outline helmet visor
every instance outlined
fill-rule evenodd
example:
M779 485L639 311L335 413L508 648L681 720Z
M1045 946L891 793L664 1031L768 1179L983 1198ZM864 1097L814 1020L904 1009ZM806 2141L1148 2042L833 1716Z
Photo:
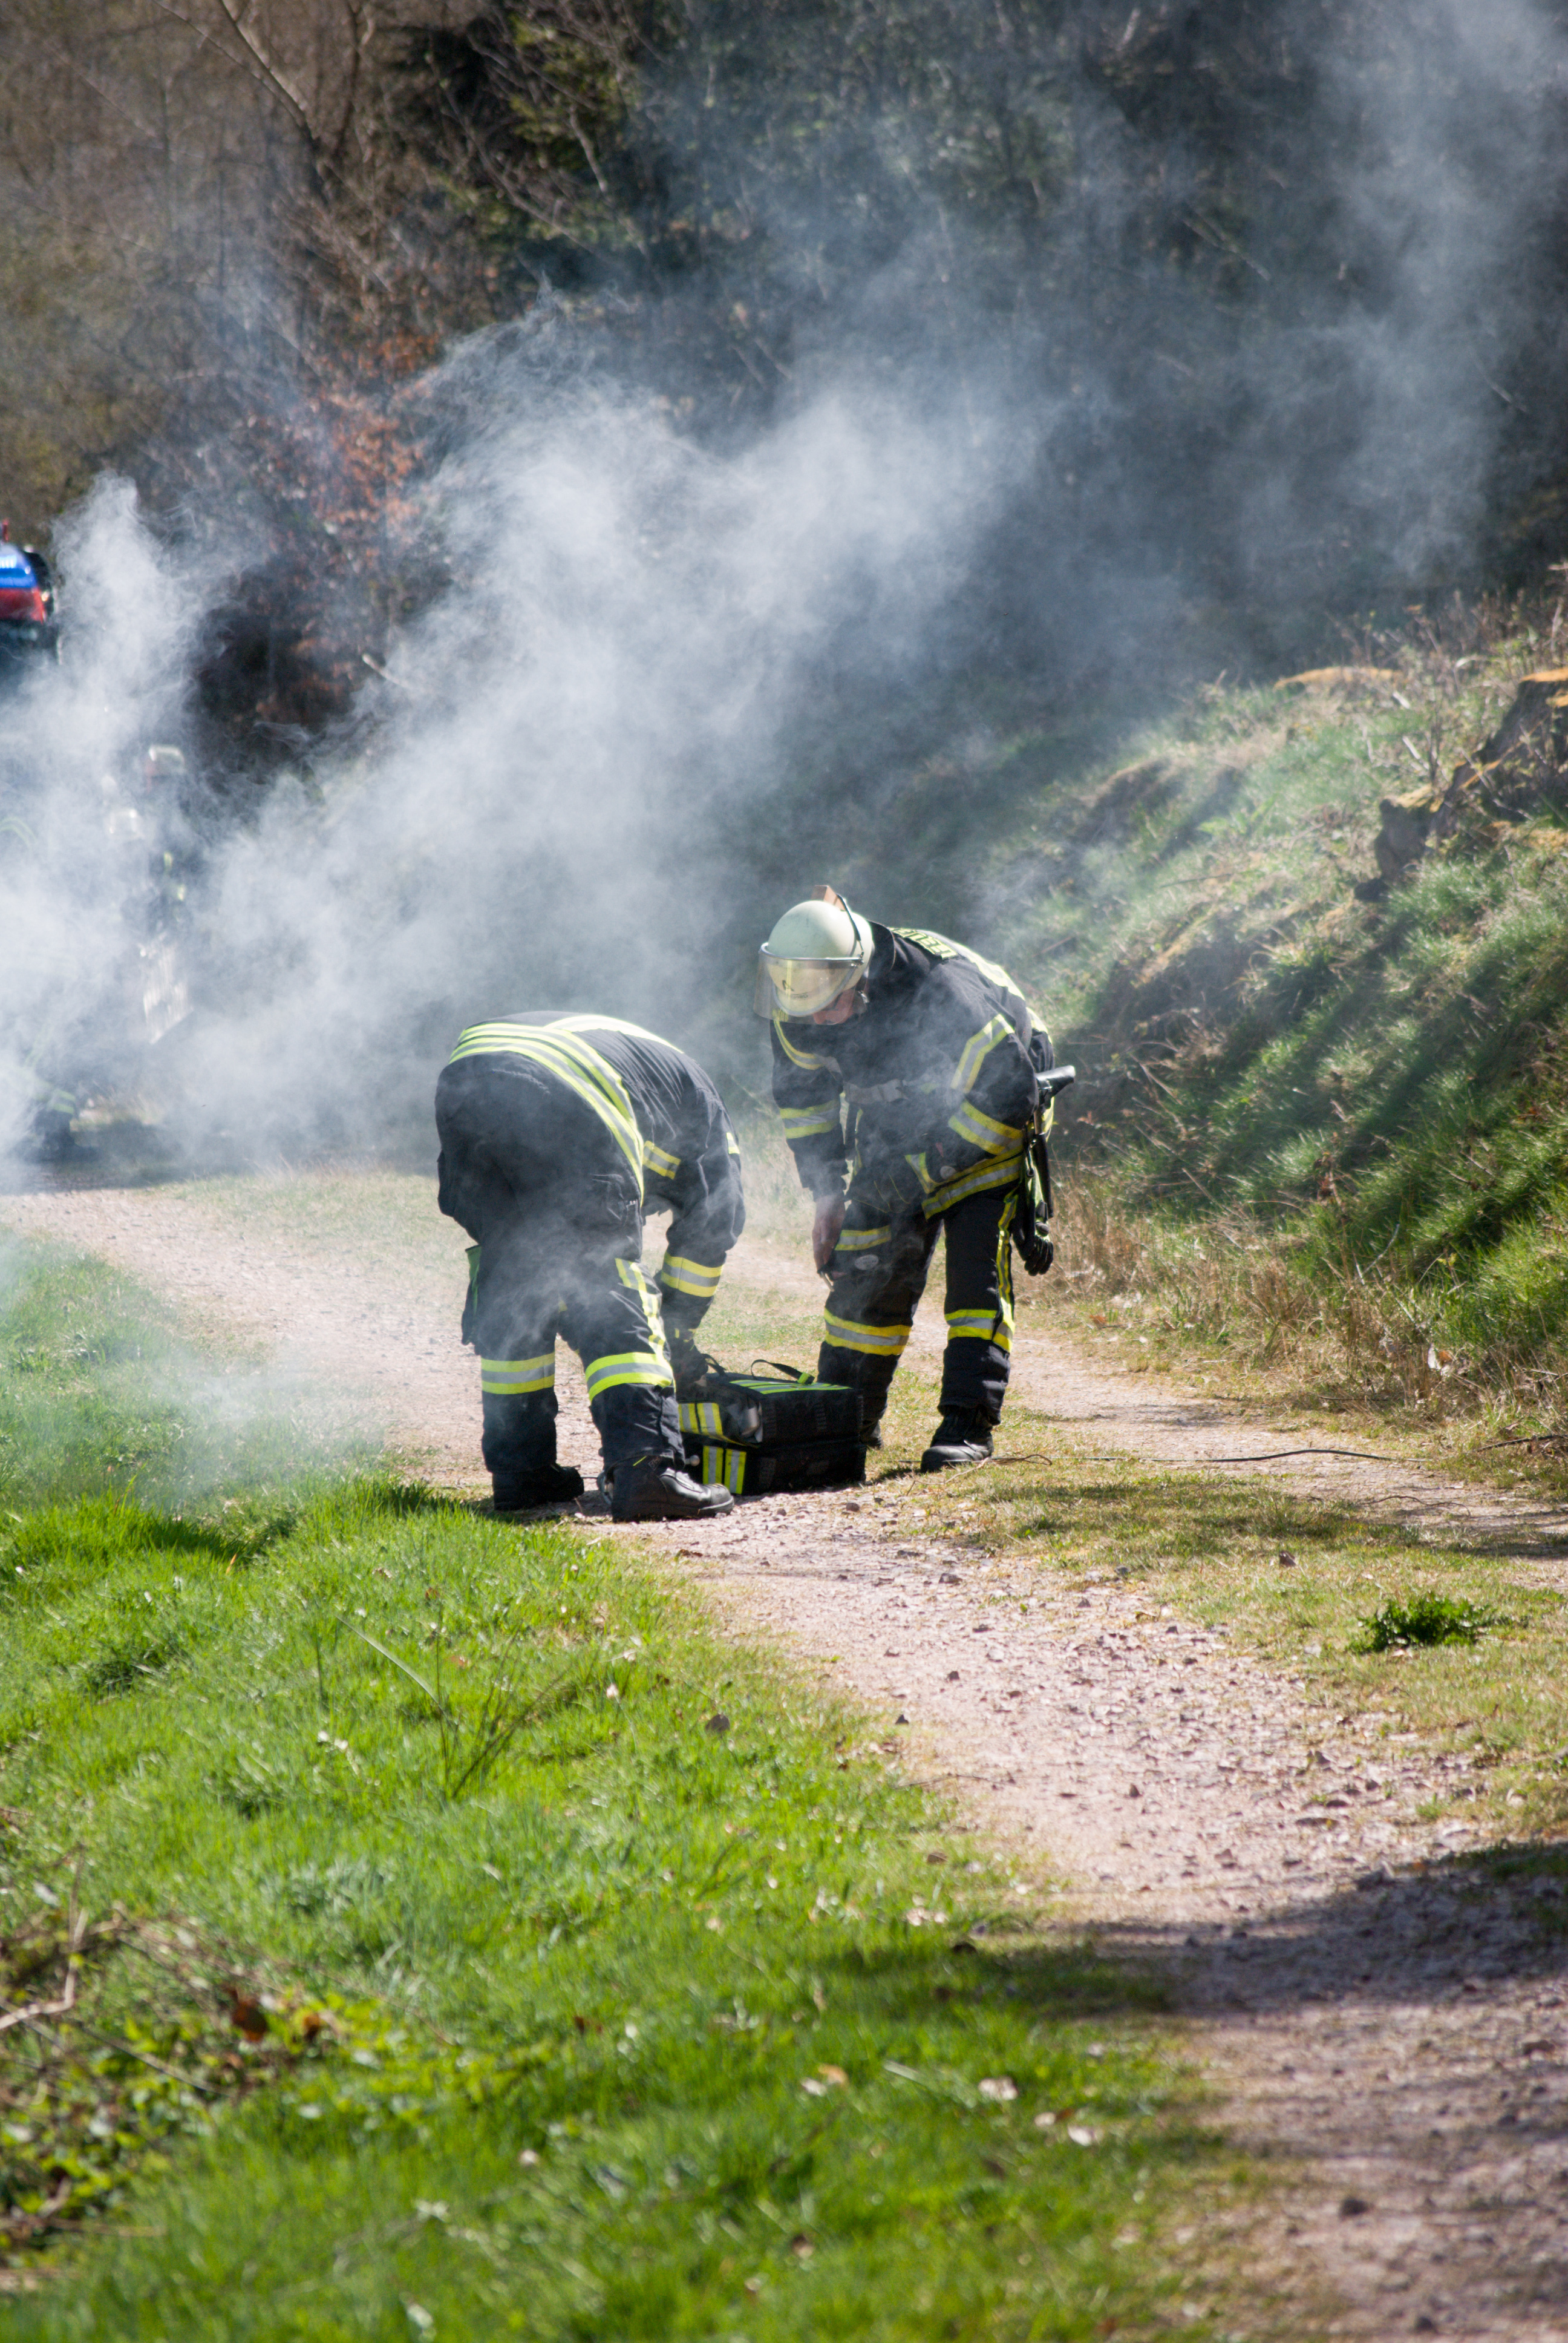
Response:
M861 956L829 959L796 959L775 956L763 948L759 954L754 1006L758 1015L795 1019L809 1016L831 1004L862 975L866 962Z

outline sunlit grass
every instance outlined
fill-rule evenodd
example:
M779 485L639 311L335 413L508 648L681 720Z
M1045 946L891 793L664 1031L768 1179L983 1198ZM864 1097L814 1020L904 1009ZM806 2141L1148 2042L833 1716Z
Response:
M516 2332L545 2336L1085 2336L1155 2328L1176 2288L1156 2245L1169 2207L1211 2163L1151 2028L1151 1993L1070 1941L1033 1936L1004 1883L842 1712L779 1667L717 1640L695 1596L645 1570L624 1544L560 1527L519 1532L460 1503L382 1478L209 1491L172 1504L116 1495L105 1464L98 1492L14 1505L0 1544L0 1989L16 2006L69 1913L147 1915L170 1953L157 1972L105 1950L89 1983L85 2035L15 2028L0 2038L0 2086L15 2135L0 2167L0 2218L31 2217L56 2183L35 2164L39 2123L108 2220L42 2241L54 2274L6 2303L8 2333L159 2338ZM267 2000L259 2047L223 2049L223 1976ZM51 1262L35 1261L26 1302L46 1336ZM791 1334L799 1320L763 1303L748 1332ZM126 1329L140 1304L116 1288Z
M277 1379L231 1343L219 1353L196 1348L173 1312L102 1262L0 1235L0 1502L14 1507L48 1503L109 1490L176 1507L229 1479L249 1489L290 1484L370 1453L357 1443L340 1409L327 1408L304 1383Z
M1446 608L1356 648L1362 682L1291 694L1214 685L1118 746L1119 773L1087 762L1060 769L1040 748L1024 823L1011 797L993 840L984 942L1015 970L1083 1078L1060 1109L1062 1268L1079 1273L1078 1302L1136 1295L1150 1312L1141 1327L1173 1359L1228 1358L1271 1392L1378 1411L1419 1431L1457 1416L1487 1434L1563 1432L1568 954L1563 945L1568 876L1559 814L1468 829L1373 902L1353 891L1372 877L1379 799L1449 775L1505 711L1521 674L1557 658L1561 609L1522 602ZM1010 776L1035 752L1010 743Z
M1007 1448L1025 1460L918 1484L925 1531L978 1548L1015 1585L1020 1574L1123 1584L1151 1619L1166 1606L1231 1632L1230 1646L1302 1683L1309 1705L1328 1718L1373 1716L1385 1735L1409 1734L1431 1750L1464 1753L1462 1811L1466 1818L1503 1836L1559 1828L1568 1818L1568 1690L1560 1669L1563 1597L1523 1554L1466 1548L1359 1519L1352 1508L1240 1473L1156 1467L1094 1452L1072 1431L1017 1410ZM1367 1650L1369 1620L1390 1604L1401 1612L1432 1604L1452 1606L1480 1623L1476 1639Z

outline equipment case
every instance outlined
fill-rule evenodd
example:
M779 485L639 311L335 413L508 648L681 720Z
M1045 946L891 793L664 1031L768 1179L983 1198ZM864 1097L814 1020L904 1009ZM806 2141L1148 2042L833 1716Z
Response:
M804 1377L713 1374L708 1380L708 1396L680 1403L680 1423L689 1466L700 1482L720 1483L739 1497L804 1489L859 1484L864 1480L866 1448L859 1435L859 1395L851 1389Z

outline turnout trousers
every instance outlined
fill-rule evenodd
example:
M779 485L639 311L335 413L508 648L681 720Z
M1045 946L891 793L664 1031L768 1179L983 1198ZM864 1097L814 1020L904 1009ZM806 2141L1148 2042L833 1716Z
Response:
M974 1413L994 1425L1000 1418L1008 1381L1014 1314L1010 1242L1017 1192L1013 1186L984 1190L928 1220L919 1212L889 1213L850 1182L844 1227L829 1264L831 1282L818 1371L820 1379L851 1385L861 1394L863 1430L879 1423L897 1364L911 1332L915 1311L923 1292L939 1230L945 1233L947 1332L940 1399L941 1413Z
M471 1056L444 1069L437 1085L436 1112L440 1143L438 1206L467 1230L475 1245L463 1333L481 1355L484 1463L498 1481L524 1481L556 1459L555 1344L558 1333L580 1357L607 1470L648 1458L683 1465L684 1454L657 1292L641 1271L642 1211L637 1178L617 1141L595 1111L557 1076L520 1056L498 1051Z

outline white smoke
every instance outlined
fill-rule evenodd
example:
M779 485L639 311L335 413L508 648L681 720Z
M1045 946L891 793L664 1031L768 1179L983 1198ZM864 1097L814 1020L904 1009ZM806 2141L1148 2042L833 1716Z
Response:
M1538 0L1435 0L1422 8L1367 10L1348 43L1321 42L1314 106L1297 138L1345 161L1332 188L1338 278L1312 287L1284 280L1261 297L1271 328L1251 335L1238 367L1239 420L1231 453L1240 567L1267 587L1295 577L1295 549L1310 542L1380 588L1462 578L1490 528L1509 517L1488 508L1503 486L1495 465L1507 424L1523 411L1508 381L1525 369L1543 323L1541 273L1563 195L1562 98L1568 86L1568 42Z
M1085 671L1113 636L1124 664L1158 659L1181 576L1312 579L1324 548L1361 528L1387 577L1455 562L1476 535L1527 311L1509 276L1540 229L1563 42L1532 0L1442 0L1420 39L1394 10L1352 53L1321 58L1312 118L1290 135L1342 141L1348 163L1337 196L1353 298L1312 303L1288 279L1261 298L1251 338L1156 270L1097 275L1117 236L1111 132L1083 130L1062 249L1084 264L1052 311L1013 321L965 292L961 237L941 224L942 302L929 302L937 245L915 215L905 249L796 370L778 417L723 452L683 427L666 403L617 380L588 337L552 307L457 348L428 388L452 450L426 488L430 538L454 580L388 651L389 682L367 682L352 735L318 761L319 797L279 786L219 840L187 916L194 1013L160 1041L135 1032L134 979L148 911L105 815L104 775L127 788L137 750L178 718L192 644L220 558L162 551L122 483L103 483L62 531L69 656L10 699L0 851L0 1147L15 1140L41 1082L79 1091L117 1061L161 1093L183 1132L226 1131L246 1150L365 1140L418 1117L458 1025L523 1004L598 1006L700 1044L739 1004L757 872L787 901L813 880L907 857L897 796L900 712L1002 609L1011 654L1068 645ZM962 901L957 875L939 872L934 904ZM868 807L854 802L866 768L886 776Z
M72 653L68 666L7 666L0 736L0 1155L25 1133L33 1107L124 1054L124 1034L141 1015L140 902L146 882L146 851L140 844L139 754L180 700L190 643L206 602L206 574L166 554L140 521L131 484L106 475L57 530L57 556L71 582Z
M745 454L727 460L691 444L655 406L597 389L528 401L531 373L481 344L455 361L478 426L435 480L432 498L457 582L394 649L378 727L337 770L325 770L326 809L312 816L286 791L225 852L211 901L224 963L240 975L235 1011L201 1022L185 1054L190 1099L203 1117L239 1132L371 1132L408 1085L425 1098L457 1023L528 1003L595 1005L668 1029L713 985L739 818L783 802L793 779L784 763L790 716L811 667L832 655L872 671L912 659L957 586L1022 447L1016 430L980 442L939 401L827 392ZM435 1018L418 1058L420 1017Z

